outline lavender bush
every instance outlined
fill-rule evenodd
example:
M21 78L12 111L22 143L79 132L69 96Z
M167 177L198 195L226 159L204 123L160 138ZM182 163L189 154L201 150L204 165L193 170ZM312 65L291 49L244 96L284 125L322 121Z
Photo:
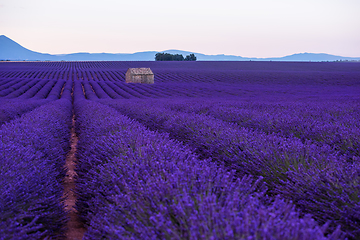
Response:
M0 129L0 159L0 192L0 231L2 239L34 239L46 236L61 236L66 218L63 208L62 197L63 191L61 183L65 173L63 168L66 154L69 148L69 122L71 118L71 102L65 99L48 103L10 122L4 124Z
M316 103L278 103L274 104L264 103L244 103L237 101L217 101L215 105L213 101L206 100L200 101L180 101L166 105L166 107L173 110L199 114L209 115L225 121L235 123L243 127L262 130L267 133L271 133L275 132L287 137L295 136L303 141L307 140L311 140L315 142L326 143L334 147L343 154L347 155L350 161L354 156L360 157L360 149L358 140L360 136L360 125L358 120L360 116L359 105L356 101L349 105L349 103L324 103L320 104Z
M279 194L294 201L303 211L316 215L318 220L324 223L329 219L333 220L332 230L340 223L352 236L357 236L359 227L358 207L359 203L358 192L358 170L354 169L351 178L338 178L351 168L346 157L335 151L328 144L316 145L309 142L302 143L298 138L284 138L274 134L268 135L264 133L234 126L208 116L174 112L139 101L138 103L106 102L111 106L132 117L144 123L152 129L168 132L171 136L180 140L195 148L196 152L204 158L210 157L225 164L232 169L236 169L240 173L250 174L264 177L265 181L273 194ZM319 204L314 196L319 195L320 191L322 196L322 205ZM336 180L338 183L328 188L322 186ZM315 178L320 172L322 177ZM334 194L335 191L342 194ZM329 194L333 197L325 197ZM337 175L334 179L333 174Z
M85 221L90 225L84 239L115 238L142 239L232 239L258 237L262 238L325 239L324 232L327 226L320 227L308 215L301 219L292 205L278 198L266 205L264 198L264 188L259 180L255 181L250 177L236 178L233 172L227 172L226 169L208 160L200 160L188 149L177 142L169 139L168 135L149 131L138 123L131 120L100 104L80 101L76 105L78 133L82 140L79 144L79 160L77 190L79 195L77 207ZM338 228L329 238L334 239L343 237Z
M40 106L48 102L48 101L44 100L34 101L23 101L15 99L13 100L3 100L1 105L0 108L0 125L4 124L5 122L9 122L9 121L21 116L21 115L34 109L35 108Z
M34 239L61 238L66 220L62 195L62 183L65 172L63 168L65 156L69 149L69 132L72 108L75 107L76 130L79 137L76 190L78 197L76 205L82 219L89 227L84 239L344 239L356 239L360 238L359 193L360 65L356 63L254 62L134 62L6 62L0 64L0 171L0 239ZM155 84L125 84L125 72L130 67L150 67L155 75Z

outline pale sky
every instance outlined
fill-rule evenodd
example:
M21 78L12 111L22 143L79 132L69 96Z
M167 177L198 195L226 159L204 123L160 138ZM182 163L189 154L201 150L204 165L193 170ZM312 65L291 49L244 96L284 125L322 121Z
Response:
M0 0L0 35L5 35L28 49L39 52L55 54L81 52L133 53L143 51L160 51L170 49L175 49L207 54L224 54L248 57L279 57L301 52L324 53L350 57L360 57L360 0L223 0L219 1L207 0L183 0L179 1L163 0L60 0Z

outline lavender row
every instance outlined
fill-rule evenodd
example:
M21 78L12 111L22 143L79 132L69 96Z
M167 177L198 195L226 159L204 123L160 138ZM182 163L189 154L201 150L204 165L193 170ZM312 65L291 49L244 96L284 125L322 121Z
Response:
M14 80L10 79L1 79L0 77L0 90L2 90L4 85L8 84L10 82Z
M199 71L227 71L231 72L243 70L256 71L292 71L296 72L305 71L312 72L316 71L323 72L359 72L360 67L358 63L334 62L311 62L265 62L231 61L208 61L186 62L167 62L145 61L73 61L51 62L6 62L1 63L2 74L7 74L6 70L10 71L22 69L25 70L38 70L57 69L60 71L75 71L76 69L85 70L89 70L93 69L126 71L130 67L142 67L146 66L158 70L177 70L177 72L194 70Z
M64 86L65 82L63 81L38 81L34 80L36 81L26 82L19 82L22 84L21 87L16 88L16 89L11 87L2 91L3 96L6 96L6 98L10 98L29 99L31 98L36 99L45 99L50 96L52 96L48 99L53 100L59 99L61 92L61 91Z
M2 84L0 87L0 94L1 92L1 91L5 90L10 87L11 87L16 84L20 82L21 81L23 81L19 79L15 79L3 80L2 78L1 82L5 84Z
M208 160L199 160L189 149L178 142L170 139L168 135L147 130L144 126L121 115L114 110L99 103L88 101L75 102L75 110L77 117L77 130L80 139L78 148L77 187L78 198L77 209L90 225L84 239L98 239L102 238L113 239L233 239L258 237L265 239L327 239L324 235L327 225L320 227L307 215L301 218L292 205L278 198L266 205L263 201L265 189L260 179L256 181L250 177L236 178L233 172L228 172L223 168ZM342 239L342 233L338 229L327 237L330 239Z
M14 97L16 97L22 94L21 93L25 92L24 90L25 90L29 89L29 88L35 84L33 83L39 82L35 80L31 80L33 81L21 81L17 83L10 87L6 88L1 91L0 92L0 97L5 97L9 98L8 96L11 94L19 92L20 89L20 93L20 94ZM30 87L28 87L29 85ZM21 89L25 89L23 90Z
M92 81L88 83L92 86L91 87L96 94L98 98L103 99L112 99L109 96L97 82L93 81ZM83 83L86 84L86 83L87 82Z
M267 133L275 132L287 137L297 137L303 141L307 140L311 140L315 142L325 143L332 146L346 156L351 161L355 161L356 157L360 157L360 144L358 140L360 137L360 105L356 102L348 102L340 104L332 102L324 103L278 103L239 103L239 101L210 101L212 100L194 101L189 100L169 103L166 104L169 109L188 113L205 114L229 122L235 123L242 127L258 129Z
M73 87L74 85L73 90L73 94L74 102L75 102L86 99L85 94L85 90L83 85L79 82L74 82Z
M161 84L154 86L149 85L145 86L141 84L129 84L118 82L113 83L109 82L84 81L82 84L88 99L92 100L99 99L117 99L128 98L126 99L135 98L163 98L185 96L196 97L217 96L225 96L233 94L237 94L238 90L234 90L234 86L218 86L214 88L214 86L210 85L188 84L186 87L181 84L170 84L163 85Z
M99 85L108 96L114 99L119 99L123 98L123 96L119 94L119 93L115 91L113 87L110 87L107 83L103 82L99 82Z
M127 99L134 98L155 97L153 98L162 97L166 97L171 96L171 94L164 92L159 86L153 87L155 86L149 85L145 86L141 84L119 84L115 85L114 83L108 82L94 82L94 84L99 84L100 86L104 91L107 95L114 99Z
M134 90L132 89L134 88L129 87L129 84L122 83L116 82L115 81L114 85L126 92L132 96L132 98L145 98L145 96L144 96L138 92Z
M60 79L74 81L97 81L124 82L124 77L126 70L130 67L150 67L157 77L157 82L178 82L187 83L191 82L204 83L210 82L235 83L256 83L270 85L276 84L315 85L327 86L332 85L341 85L358 86L360 69L358 63L301 63L279 62L196 62L187 64L176 62L79 62L55 63L51 64L47 63L7 63L1 65L0 77L5 78L40 79L47 79L56 80Z
M143 123L151 129L168 132L170 136L183 142L193 147L202 158L212 158L220 162L224 162L230 166L244 173L266 176L270 182L278 181L291 166L296 168L301 164L309 166L314 163L322 164L326 165L338 159L337 152L333 151L330 147L326 145L319 147L308 142L303 143L296 138L284 138L276 134L266 134L260 131L256 131L245 128L240 128L235 124L227 123L209 116L199 115L172 111L160 106L154 106L154 102L134 101L130 102L126 101L101 101L116 109L122 113ZM262 165L262 169L253 168L258 165Z
M39 90L33 97L35 99L43 99L47 98L50 92L54 87L57 83L56 81L46 81L46 85L40 89ZM61 82L60 80L59 82Z
M151 129L169 133L171 137L180 140L192 147L203 158L211 158L217 162L224 163L232 169L236 169L239 174L243 173L258 176L263 176L269 188L269 193L280 194L287 199L292 200L301 210L315 215L318 220L323 223L330 219L333 223L332 228L341 223L343 229L351 236L360 236L358 231L360 219L358 213L360 202L357 194L360 190L360 178L357 174L360 170L357 163L348 163L345 158L326 144L319 146L307 141L303 142L296 138L284 138L275 133L270 134L239 127L235 124L227 123L209 116L177 112L147 104L143 101L134 102L122 101L103 101L122 113L143 123Z
M128 99L133 98L135 97L129 93L125 91L117 85L113 84L115 83L107 82L107 85L117 93L120 97Z
M88 82L83 82L85 83L81 83L83 90L87 99L91 100L95 100L99 99L95 92L94 91L92 87Z
M34 90L35 94L38 90L37 86L36 85L41 81L37 80L33 80L23 85L23 86L7 95L6 94L6 98L16 98L22 95L28 91L30 89L34 89L35 91Z
M12 99L10 100L3 100L1 101L0 112L0 125L1 125L14 119L19 117L23 114L28 112L48 102L47 100L34 101L34 100L29 101L25 101L16 99Z
M55 85L51 89L46 97L47 99L51 100L55 100L59 99L64 91L66 83L65 81L56 81ZM69 90L71 91L71 87ZM71 83L70 81L68 84ZM70 93L71 95L71 92Z
M21 95L16 98L21 99L27 99L32 98L47 85L51 82L48 81L40 81L38 82L30 88L28 90L24 89L23 93L21 93ZM7 96L10 97L10 96L11 95Z
M54 69L49 69L45 72L43 68L35 69L30 71L24 70L26 69L21 69L17 71L4 72L0 73L0 77L4 79L11 78L15 78L25 80L31 80L35 79L40 80L55 80L78 81L124 81L125 77L125 71L118 72L120 71L106 71L97 69L91 70L84 70L80 68L75 68L70 70Z
M263 98L273 98L273 95L276 90L269 87L263 87L252 84L245 85L225 84L215 83L217 84L201 83L203 84L195 83L158 83L153 85L131 84L127 84L123 82L109 82L83 81L79 83L83 85L86 94L91 95L87 98L93 100L98 99L120 99L125 98L129 99L136 98L152 98L197 97L202 97L206 98L211 97L234 97L246 99L252 99L254 94L262 94ZM24 81L19 82L16 87L10 87L0 92L0 96L8 98L13 98L17 97L26 98L35 97L35 94L40 91L39 95L36 97L45 96L51 85L46 85L40 90L42 84L48 83L48 80L32 80L35 81L40 81L35 85L31 85L32 82ZM286 96L286 92L290 91L290 87L280 87L285 92L282 97ZM58 80L57 82L62 82L65 80ZM262 93L266 90L268 93L264 94ZM355 93L356 89L351 91ZM275 97L281 98L281 95ZM310 92L315 90L307 90Z
M64 167L66 154L69 149L69 144L72 102L64 99L48 103L24 115L17 119L3 125L0 129L1 140L0 145L0 169L1 173L0 178L0 235L2 239L42 239L46 237L62 237L66 216L63 204L63 188L61 183L65 173Z
M59 95L61 99L67 99L71 101L73 100L74 89L74 85L73 82L70 81L66 81L61 90L60 95ZM49 96L50 98L52 97L50 96Z

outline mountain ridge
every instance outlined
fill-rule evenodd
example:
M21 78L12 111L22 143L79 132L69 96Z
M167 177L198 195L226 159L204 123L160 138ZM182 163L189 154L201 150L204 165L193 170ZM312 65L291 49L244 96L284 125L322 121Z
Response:
M23 60L28 61L154 61L155 55L158 51L149 51L130 53L92 53L84 52L65 54L52 54L35 52L26 48L4 35L0 35L0 60L23 61ZM214 55L209 55L181 50L171 49L169 50L159 51L174 54L179 54L186 55L193 53L196 55L198 61L360 61L360 57L358 58L338 56L324 53L297 53L283 57L263 58L251 58L233 55L226 55L222 54Z

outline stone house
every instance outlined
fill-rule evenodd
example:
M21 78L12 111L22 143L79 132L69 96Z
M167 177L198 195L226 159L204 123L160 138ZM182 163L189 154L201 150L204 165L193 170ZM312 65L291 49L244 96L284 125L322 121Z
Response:
M154 82L154 75L150 68L129 68L126 73L125 75L126 79L126 83L138 83L153 84Z

